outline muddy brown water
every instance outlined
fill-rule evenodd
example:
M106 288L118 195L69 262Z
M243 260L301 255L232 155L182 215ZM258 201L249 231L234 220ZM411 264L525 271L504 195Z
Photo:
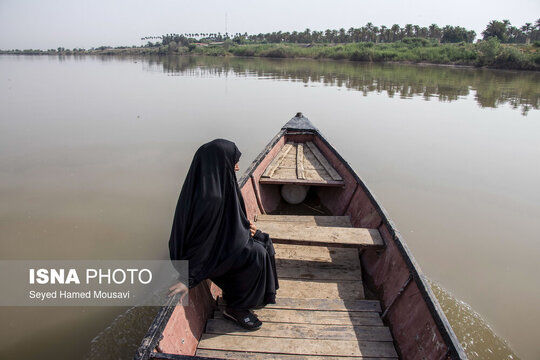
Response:
M296 111L304 112L367 183L395 221L432 286L470 359L531 359L540 357L537 326L540 321L540 286L537 277L540 248L540 166L540 75L536 73L409 65L375 65L328 61L187 57L134 58L0 56L0 193L1 259L158 259L167 257L167 240L179 190L195 149L202 143L217 137L235 140L242 152L242 172L274 134ZM11 357L50 359L57 358L116 359L131 357L155 312L155 308L10 308L1 308L0 352Z

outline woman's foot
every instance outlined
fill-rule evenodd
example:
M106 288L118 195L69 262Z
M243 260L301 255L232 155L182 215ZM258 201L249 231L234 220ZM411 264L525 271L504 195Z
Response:
M223 310L224 317L236 323L244 328L248 330L258 330L262 326L262 322L260 321L254 313L248 310L227 308Z

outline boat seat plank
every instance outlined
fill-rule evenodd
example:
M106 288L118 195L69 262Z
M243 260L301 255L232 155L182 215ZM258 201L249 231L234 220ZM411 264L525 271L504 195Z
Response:
M284 338L314 339L335 340L355 340L378 341L392 341L391 333L387 327L373 326L358 326L336 325L330 326L326 325L312 324L267 323L257 331L250 331L242 328L230 321L225 319L210 319L207 324L206 329L206 333L211 334L224 334L244 336Z
M301 223L304 225L316 226L337 227L353 227L349 216L323 216L301 215L274 215L260 214L255 217L256 222L268 221L273 222L284 222Z
M273 353L260 353L240 351L231 351L217 350L199 349L196 353L197 356L213 358L243 360L247 359L254 360L380 360L397 359L397 357L363 357L365 356L357 357L341 356L337 357L329 356L303 355L298 355Z
M364 311L381 313L381 308L379 300L354 300L332 299L303 299L278 297L275 304L269 304L264 308L271 309L285 309L308 310L331 311L342 311L347 312ZM218 302L218 306L224 306L225 303L222 297L219 297Z
M378 313L372 312L353 312L349 313L340 311L295 310L291 309L272 309L263 308L254 311L260 320L264 322L286 323L307 324L332 325L351 325L374 326L384 326ZM223 318L223 315L219 309L214 312L214 318Z
M316 186L320 186L341 187L345 185L344 181L325 180L299 179L288 179L266 178L261 178L258 183L267 184L293 184L311 186L311 185Z
M329 227L323 226L305 226L303 223L263 221L257 223L257 228L264 232L268 233L274 242L279 242L314 245L327 246L358 247L381 247L384 243L378 229Z
M287 298L298 298L307 299L314 298L337 299L350 299L359 300L364 299L364 291L361 279L354 281L314 281L299 279L279 279L279 296Z
M322 340L302 339L282 338L278 341L269 337L255 337L232 335L203 334L199 346L200 349L226 350L241 351L294 354L299 355L317 355L340 356L363 356L386 357L393 357L397 356L392 342L359 341L335 340Z

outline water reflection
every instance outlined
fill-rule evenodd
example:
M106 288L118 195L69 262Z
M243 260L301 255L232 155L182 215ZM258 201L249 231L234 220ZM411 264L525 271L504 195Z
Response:
M360 91L366 95L373 92L386 94L391 98L397 96L404 98L421 97L427 101L434 99L446 102L456 101L462 98L473 96L479 106L483 108L496 108L506 103L526 116L531 109L540 109L540 74L536 72L523 72L439 66L426 66L395 64L372 64L348 62L285 59L202 57L173 56L175 57L148 57L138 60L144 62L145 69L149 71L162 71L171 75L208 76L226 76L232 74L238 76L254 76L276 80L300 81L306 84L317 83ZM111 57L102 57L103 61L111 61Z

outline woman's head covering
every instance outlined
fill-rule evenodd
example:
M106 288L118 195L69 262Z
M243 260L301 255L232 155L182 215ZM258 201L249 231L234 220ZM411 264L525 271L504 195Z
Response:
M207 278L224 261L238 254L244 247L249 238L249 222L246 215L245 204L238 185L234 167L240 158L241 153L233 142L222 139L217 139L201 146L195 154L182 188L176 209L169 243L169 247L171 260L189 260L189 284L190 288Z

